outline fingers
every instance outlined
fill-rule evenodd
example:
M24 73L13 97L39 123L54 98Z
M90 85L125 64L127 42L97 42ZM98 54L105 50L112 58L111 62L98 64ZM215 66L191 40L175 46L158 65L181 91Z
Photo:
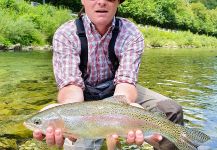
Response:
M146 137L146 139L149 139L147 140L155 142L159 142L164 138L159 134L155 134L157 133L154 134Z
M48 146L52 146L55 145L60 148L61 147L62 147L64 143L64 139L62 134L61 129L58 129L54 130L53 128L49 127L48 126L46 133L46 142Z
M128 144L132 144L135 143L135 139L136 137L134 132L133 131L129 131L131 132L128 132L127 138L127 142Z
M159 134L154 134L150 136L146 136L145 138L145 142L146 142L154 147L154 148L159 149L160 149L159 144L159 142L164 138Z
M145 140L148 143L152 143L150 144L155 145L163 139L163 137L159 134L154 134L150 136L144 137L143 132L140 130L135 131L137 132L130 131L128 134L127 139L127 143L130 144L142 145Z
M55 143L54 130L52 127L48 127L46 131L46 139L45 137L47 145L49 146L53 146Z
M56 129L55 132L55 138L56 146L60 148L63 146L64 142L64 140L61 129Z
M141 130L137 130L136 132L136 136L135 141L136 145L142 145L144 141L144 136L142 131Z
M137 130L135 133L132 131L129 132L127 138L127 143L130 144L134 144L135 143L137 145L142 145L144 141L144 136L141 130Z
M64 139L61 129L58 128L54 130L52 127L48 127L46 131L46 137L44 136L40 130L37 130L39 129L33 131L33 137L37 140L42 141L44 138L45 137L46 142L48 146L53 146L55 145L60 148L62 147L64 143Z
M118 135L117 134L113 134L110 139L115 142L119 141L118 140Z
M35 138L37 140L42 141L44 138L44 136L40 130L34 130L33 133L33 138Z
M118 136L119 135L115 134L114 135L107 137L106 141L107 147L108 150L114 150L115 149L118 142Z

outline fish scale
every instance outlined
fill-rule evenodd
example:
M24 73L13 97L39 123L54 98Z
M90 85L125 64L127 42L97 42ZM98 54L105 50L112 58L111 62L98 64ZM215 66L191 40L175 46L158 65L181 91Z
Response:
M172 142L181 150L196 150L198 146L210 139L207 135L197 130L193 130L173 123L158 113L152 112L139 108L127 104L125 100L127 98L120 96L115 96L104 100L87 102L65 104L61 105L45 110L34 115L24 123L26 127L32 130L37 129L41 129L44 133L49 125L50 126L61 128L65 136L72 134L79 138L84 138L93 139L104 138L115 133L125 137L130 130L136 130L141 129L144 133L151 132L158 133L165 137Z

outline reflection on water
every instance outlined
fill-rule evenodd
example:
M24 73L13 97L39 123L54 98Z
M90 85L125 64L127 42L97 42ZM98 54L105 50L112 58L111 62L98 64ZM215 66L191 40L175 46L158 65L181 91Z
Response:
M139 82L143 85L154 90L172 98L178 102L183 106L185 115L185 121L186 125L192 127L200 129L212 137L212 141L208 144L211 150L217 148L217 84L217 50L200 50L196 49L190 50L191 49L173 50L161 50L158 49L154 50L147 50L144 56L139 77Z
M139 78L139 83L147 87L172 98L178 102L183 106L185 114L185 122L187 126L198 128L211 136L213 140L206 144L214 150L217 145L217 123L217 110L216 112L217 102L217 50L207 50L189 49L185 50L181 49L173 50L153 49L155 50L146 50L142 60L141 68ZM31 138L31 132L25 129L22 124L23 120L49 103L55 102L57 91L53 76L51 60L51 53L45 52L30 52L26 53L0 53L0 120L0 148L16 149L28 139ZM206 145L200 149L205 149ZM31 145L31 143L27 143L27 145Z

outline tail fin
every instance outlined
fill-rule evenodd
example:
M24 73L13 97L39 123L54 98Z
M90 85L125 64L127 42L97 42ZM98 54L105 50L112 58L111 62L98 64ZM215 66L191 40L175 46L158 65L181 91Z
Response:
M200 131L199 130L190 128L184 127L184 129L182 133L181 134L181 138L176 144L177 147L182 150L197 150L197 147L201 145L205 142L209 140L210 138L209 136Z
M197 147L201 145L205 142L209 140L210 138L209 136L202 132L196 129L190 128L185 127L185 130L183 135L182 133L182 138L190 144L195 145L193 146Z
M192 146L192 143L187 142L183 139L182 139L178 140L178 142L176 144L177 147L181 150L197 150L197 146L196 148L193 144Z

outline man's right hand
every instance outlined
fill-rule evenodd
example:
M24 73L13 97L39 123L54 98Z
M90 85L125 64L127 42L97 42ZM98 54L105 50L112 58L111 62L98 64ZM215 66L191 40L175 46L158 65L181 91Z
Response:
M55 145L60 148L63 146L64 142L64 137L63 137L61 129L53 129L52 127L48 127L46 131L46 135L45 136L46 142L48 146L53 146ZM33 137L38 140L40 140L40 141L44 139L44 136L40 130L35 130L33 133Z
M59 90L58 95L58 101L59 103L49 105L43 108L41 111L45 110L49 108L54 107L65 103L84 102L83 91L80 87L73 85L69 85ZM57 145L55 146L62 147L64 143L63 131L62 133L61 129L55 129L51 127L48 127L46 131L46 135L42 135L44 134L39 130L37 130L33 131L33 137L36 139L41 141L42 140L45 138L48 146L52 146ZM70 137L66 137L68 138L72 141L76 141L76 140L75 136L71 135Z
M48 146L52 146L56 145L58 147L62 147L64 143L64 140L61 129L57 128L58 129L51 128L53 127L48 127L46 130L46 135L42 135L44 134L39 130L37 129L33 131L33 137L37 140L42 141L45 137L46 141L46 142ZM57 104L51 104L47 106L40 110L41 111L57 106L62 104L55 103Z

